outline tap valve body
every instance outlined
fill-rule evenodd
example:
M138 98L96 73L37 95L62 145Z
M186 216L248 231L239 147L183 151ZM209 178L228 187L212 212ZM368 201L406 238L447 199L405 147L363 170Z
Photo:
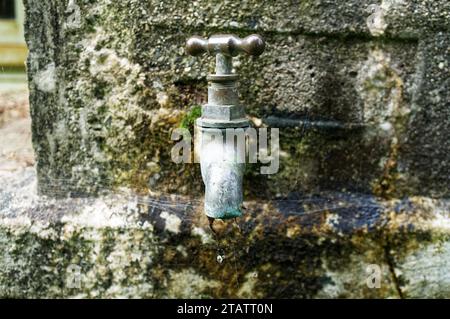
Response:
M233 35L214 35L207 39L195 36L188 39L186 46L186 52L191 55L196 56L206 53L216 56L215 74L211 74L207 77L208 83L208 102L202 106L202 116L196 122L196 129L200 134L200 138L196 142L200 143L199 152L202 177L205 185L205 212L208 217L218 219L227 219L241 216L243 197L242 185L245 162L239 159L245 158L245 149L239 148L229 136L235 134L235 130L242 130L249 127L249 122L246 117L244 106L239 103L237 84L238 76L232 72L232 58L241 53L256 56L262 54L265 48L265 41L258 35L251 35L243 39L237 37Z

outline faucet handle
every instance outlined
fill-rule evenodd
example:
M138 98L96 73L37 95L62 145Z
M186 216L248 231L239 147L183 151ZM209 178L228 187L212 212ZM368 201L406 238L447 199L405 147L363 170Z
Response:
M213 55L220 54L231 57L236 56L240 53L245 53L254 56L259 56L264 52L265 46L265 40L259 35L253 34L242 39L234 35L213 35L208 39L197 36L193 36L187 40L186 47L186 51L189 55L196 56L206 53Z

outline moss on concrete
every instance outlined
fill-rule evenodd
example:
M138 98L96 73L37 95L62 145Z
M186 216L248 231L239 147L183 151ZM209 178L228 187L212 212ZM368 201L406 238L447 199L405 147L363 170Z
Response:
M203 188L198 165L176 165L170 159L170 132L195 116L192 106L205 103L207 73L212 71L213 59L187 57L182 50L187 37L193 33L205 36L218 32L231 32L244 36L257 31L268 41L267 52L258 59L238 58L236 62L242 101L254 121L266 126L270 117L280 120L270 125L281 127L281 170L277 175L259 176L257 165L247 167L245 190L247 198L256 200L237 227L231 223L222 225L223 237L212 239L198 203L196 212L176 211L163 212L151 206L113 209L89 198L79 208L76 201L48 202L23 210L16 207L17 216L2 216L1 249L0 288L2 296L83 296L88 297L133 296L147 297L170 296L232 297L237 296L279 297L397 297L446 295L446 289L427 289L424 284L448 278L435 271L423 280L414 275L414 258L429 258L435 251L448 261L447 229L439 228L449 222L439 211L445 200L424 204L428 196L440 198L448 197L449 141L445 134L449 129L448 111L449 71L448 1L384 1L374 6L372 1L329 2L319 1L279 1L269 4L258 1L194 1L188 9L183 1L76 1L76 7L68 9L69 1L49 1L26 1L26 36L30 54L27 62L34 144L40 193L55 197L101 195L105 190L131 188L134 193L199 194ZM68 291L63 282L68 275L66 267L73 261L80 264L86 279L85 288ZM364 283L368 263L381 264L384 276L382 289L367 289ZM325 202L346 203L348 208L326 209L313 203ZM276 198L287 200L262 204L261 198ZM48 229L41 225L39 216L51 219ZM177 218L183 221L166 229L166 222ZM406 205L405 214L395 210ZM192 289L185 283L196 280ZM371 198L370 193L385 199ZM401 202L394 198L411 198Z
M368 126L367 133L350 133L334 145L313 134L301 135L309 127L283 132L283 154L296 153L282 158L283 176L290 176L289 183L283 183L284 178L257 176L258 167L248 168L252 182L247 184L247 194L258 194L261 189L268 189L267 196L288 196L291 191L302 191L302 184L317 189L357 189L388 197L427 192L443 194L443 185L439 176L446 167L432 168L434 180L429 180L415 169L418 159L413 147L403 146L417 130L408 127L425 106L445 100L445 90L439 90L439 100L421 102L422 64L433 58L428 51L435 43L431 40L417 48L421 33L409 33L408 37L399 26L410 25L412 16L426 38L433 37L433 31L421 24L423 3L415 4L415 15L407 10L412 4L399 2L387 2L369 10L370 2L324 5L304 1L299 4L280 2L269 5L253 1L239 2L238 15L235 1L195 1L189 12L180 1L150 2L143 11L144 2L79 2L69 18L60 13L66 11L67 2L57 1L49 3L26 3L28 18L26 35L31 54L28 63L33 121L34 143L38 156L38 170L42 194L79 195L97 193L112 186L130 186L143 193L150 191L187 193L187 189L201 190L199 169L182 168L170 163L170 131L179 125L193 105L204 103L206 95L206 74L212 70L213 59L187 57L182 50L188 34L208 35L214 32L232 32L244 36L256 30L264 35L268 43L267 52L259 59L237 58L236 69L241 76L240 85L241 97L249 115L263 120L271 116L304 120L339 121L342 125L355 124ZM449 123L441 116L432 127L420 120L413 126L434 136ZM374 10L382 15L387 27L374 36L369 19ZM438 25L447 12L443 3L434 1L432 5L441 8L432 24ZM434 71L433 76L445 73L446 61L444 55ZM371 159L363 152L352 152L354 142L371 151ZM297 152L304 143L316 146L311 151ZM318 175L336 172L333 183ZM353 166L368 160L368 166L362 170ZM419 175L427 182L426 187L415 178ZM441 159L442 155L436 144L435 156ZM331 141L337 132L327 131ZM444 50L445 45L439 45L436 52ZM442 116L443 109L437 106L437 112ZM308 174L307 180L297 177ZM426 144L423 140L415 148Z
M0 296L5 297L78 297L100 298L119 297L222 297L255 297L308 298L321 297L346 298L448 297L448 277L446 271L449 258L449 206L447 202L418 197L401 200L381 201L373 197L348 193L323 193L313 196L287 200L246 202L244 216L236 221L216 221L213 226L217 234L212 233L202 210L202 203L182 197L159 199L133 194L112 194L98 198L54 200L40 198L29 189L30 175L26 174L16 185L0 193L2 200L11 199L6 206L0 207ZM380 268L380 288L371 288L366 284L370 274L367 269L371 264Z

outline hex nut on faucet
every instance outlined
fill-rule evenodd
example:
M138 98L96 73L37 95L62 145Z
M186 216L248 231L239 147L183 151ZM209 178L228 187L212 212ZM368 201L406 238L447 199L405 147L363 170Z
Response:
M233 35L214 35L207 39L195 36L188 39L186 46L186 51L189 55L198 56L206 53L216 56L215 74L208 75L208 102L202 106L202 116L196 122L197 129L201 134L199 153L202 177L205 185L205 201L204 205L205 213L210 219L227 219L242 216L243 191L242 186L245 162L235 160L246 152L237 148L233 144L227 143L226 135L232 129L244 129L250 126L246 117L244 106L239 103L237 85L238 76L232 72L232 58L241 53L256 56L262 54L265 48L265 42L260 35L251 35L243 39Z

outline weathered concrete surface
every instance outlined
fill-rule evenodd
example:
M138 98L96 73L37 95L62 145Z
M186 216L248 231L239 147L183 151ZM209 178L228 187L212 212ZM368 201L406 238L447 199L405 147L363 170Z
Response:
M185 1L126 0L122 1L26 0L26 39L30 50L28 68L34 149L37 157L37 181L33 169L1 178L0 209L0 295L7 297L350 297L450 297L449 256L449 194L450 69L449 2L427 0L339 1L315 0L263 2L259 1L192 1L187 8ZM267 53L257 59L238 59L235 70L241 74L241 97L255 126L281 127L281 170L277 175L259 176L257 166L249 166L244 185L248 210L236 223L217 224L218 236L210 233L199 202L179 195L197 196L203 190L197 165L176 165L170 161L170 131L182 123L193 123L196 107L205 100L207 75L213 61L188 57L182 52L186 37L196 34L205 36L220 32L231 32L241 36L258 31L268 40ZM381 288L368 288L366 268L377 264L381 269ZM103 193L99 198L68 198ZM35 188L48 197L37 197Z
M332 297L377 298L450 297L450 248L449 244L450 227L449 202L437 201L419 197L402 200L380 201L372 197L337 193L328 193L283 201L263 202L247 202L246 214L235 223L215 223L216 235L212 233L201 209L201 203L181 197L155 198L136 196L126 191L97 198L73 199L50 199L36 195L36 179L34 170L29 168L16 175L2 176L0 182L7 187L0 190L0 297L7 297L227 297L252 297L315 298ZM367 285L373 270L369 267L380 267L380 288Z
M241 74L241 97L256 124L265 123L281 128L282 157L280 175L258 176L255 166L247 172L247 196L264 197L286 196L292 192L318 190L353 190L391 198L414 195L444 197L449 195L449 109L449 32L450 6L448 1L417 0L349 1L278 1L269 3L258 1L192 1L187 8L184 1L70 1L49 1L25 1L27 15L26 37L30 52L28 64L33 122L34 144L37 155L39 187L43 194L87 194L114 185L127 185L141 192L156 191L189 194L202 188L198 167L193 165L175 165L170 160L170 133L194 106L206 98L205 77L212 65L210 60L189 57L183 53L184 41L192 34L206 35L219 32L233 32L241 36L257 31L266 37L268 45L267 53L257 60L240 59L235 69ZM362 130L327 131L311 132L307 123L318 120L345 125L363 126ZM291 128L284 128L283 121L291 118Z

